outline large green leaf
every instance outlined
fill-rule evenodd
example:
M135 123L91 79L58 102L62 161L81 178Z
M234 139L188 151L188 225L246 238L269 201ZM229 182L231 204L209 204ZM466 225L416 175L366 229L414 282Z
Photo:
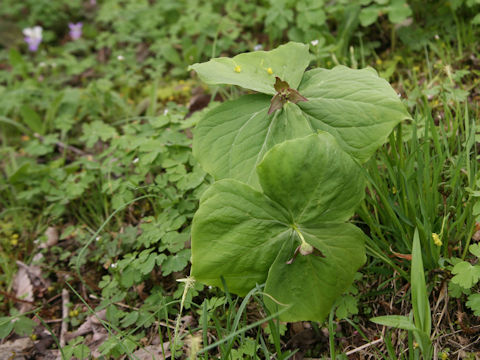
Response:
M353 70L342 66L329 70L319 69L306 72L299 89L300 94L306 97L309 101L296 104L288 102L281 109L268 115L271 97L261 94L247 95L236 100L224 103L207 114L196 127L193 147L194 153L204 169L217 179L234 178L258 188L258 179L254 169L269 149L278 143L322 130L331 133L340 145L342 149L362 162L367 160L386 139L394 127L401 121L410 117L395 92L386 81L378 77L373 70Z
M255 167L262 159L265 153L276 144L286 140L306 136L314 132L307 121L301 116L299 108L295 104L287 103L282 111L277 111L271 115L267 114L270 103L270 97L260 94L242 96L237 100L224 103L207 114L195 129L193 147L194 156L198 159L205 171L213 175L217 180L227 178L234 178L258 188L258 178L255 171Z
M270 198L289 210L296 223L305 225L318 222L320 218L322 222L342 222L348 220L353 214L355 206L360 202L364 195L364 184L359 166L354 162L348 154L341 150L334 138L325 134L318 135L322 141L318 141L318 136L310 136L292 143L302 145L282 145L271 148L267 158L258 165L257 171L263 191Z
M354 274L365 262L364 235L362 231L351 224L330 224L326 223L317 228L299 228L306 241L320 251L324 257L313 253L306 256L298 255L292 262L288 263L297 244L286 244L269 270L265 291L269 296L265 296L265 303L273 311L281 310L282 306L277 306L276 302L283 304L293 304L290 309L280 316L283 321L315 320L322 321L328 314L334 301L351 285Z
M228 286L229 291L242 295L248 293L256 284L265 282L268 270L275 258L282 243L292 236L292 231L289 227L288 213L261 193L256 191L249 186L232 179L227 179L217 182L211 186L202 197L200 206L194 217L192 232L192 275L198 280L209 285L222 287L221 277L223 276Z
M218 84L225 84L236 85L266 94L275 94L274 84L276 76L287 82L291 88L296 89L301 81L303 74L311 59L309 53L308 46L304 44L290 42L271 51L258 51L240 54L232 58L221 57L212 59L208 62L191 65L189 68L195 70L204 82L211 85Z
M317 69L306 72L298 91L309 100L306 102L300 102L298 105L311 124L313 128L327 131L335 137L343 149L361 161L366 161L386 139L395 126L400 122L410 117L404 106L396 93L386 81L378 76L374 70L369 69L355 70L339 65L331 70L323 69Z
M351 284L354 274L365 261L364 236L359 229L345 222L363 197L364 181L359 167L350 156L344 153L330 134L322 132L297 139L286 141L273 147L256 168L263 192L232 179L219 180L207 190L200 202L200 206L193 220L192 231L192 275L199 281L209 285L222 286L222 276L230 292L244 295L258 283L266 282L266 304L272 311L276 310L277 303L290 304L290 309L280 315L281 319L287 321L310 320L322 321L335 300ZM297 251L302 244L312 248L309 254L303 255Z

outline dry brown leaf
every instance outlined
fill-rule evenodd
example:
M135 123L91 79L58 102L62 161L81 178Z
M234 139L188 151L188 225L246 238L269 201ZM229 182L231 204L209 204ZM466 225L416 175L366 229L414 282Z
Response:
M480 230L478 230L473 234L472 239L477 242L480 241Z
M106 310L102 310L93 315L88 316L85 321L76 331L65 334L65 339L67 342L77 337L92 333L92 334L85 338L84 344L89 348L91 353L94 358L100 358L101 356L100 352L98 352L98 347L108 339L108 333L104 326L102 325L101 320L106 320Z
M26 267L19 267L18 271L14 279L13 287L17 298L23 300L33 303L34 299L33 290L33 286L27 271ZM19 308L20 313L24 313L32 309L34 305L22 302Z
M27 265L20 261L16 261L17 264L19 268L23 268L26 270L31 282L34 287L42 286L46 288L50 285L49 281L44 279L42 276L41 268L39 266L31 265Z
M45 236L47 237L47 241L46 242L39 245L39 249L43 249L56 245L58 242L59 237L57 229L54 227L48 227L46 231L45 232Z
M101 324L100 320L105 320L106 316L106 311L105 309L98 312L94 315L88 316L83 324L75 331L66 334L65 338L66 338L67 342L79 336L82 336L91 332L95 333L93 337L95 342L100 339L102 334L98 331L98 327L104 328Z
M163 343L163 350L161 345L150 345L138 350L133 353L134 357L140 360L164 360L170 358L171 354L169 350L169 342Z
M13 341L9 341L5 343L0 345L0 360L17 360L29 358L29 354L33 348L34 344L30 338L24 337L25 338L20 338Z

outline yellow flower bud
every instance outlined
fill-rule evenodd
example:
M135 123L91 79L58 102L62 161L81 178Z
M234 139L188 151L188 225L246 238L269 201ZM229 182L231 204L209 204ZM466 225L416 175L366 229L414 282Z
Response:
M241 71L241 68L238 64L236 67L235 65L234 71L238 73L242 72Z
M436 246L442 246L442 242L438 234L434 233L432 233L432 237L433 241Z
M271 69L270 66L267 70L267 73L270 75L274 74L273 73L272 67Z

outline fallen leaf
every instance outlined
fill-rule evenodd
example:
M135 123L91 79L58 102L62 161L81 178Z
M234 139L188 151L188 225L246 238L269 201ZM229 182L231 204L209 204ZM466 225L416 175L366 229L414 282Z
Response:
M412 259L412 255L410 254L406 254L398 253L392 250L390 246L390 251L391 251L393 255L389 255L389 257L395 257L408 260L411 261Z
M137 358L140 360L164 360L170 358L171 354L169 350L169 342L165 342L167 343L163 343L163 347L161 344L157 345L149 345L143 348L138 350L133 353L133 358Z
M13 287L15 291L15 296L19 299L33 303L34 299L33 290L33 286L29 276L26 268L22 267L19 267L18 271L14 279ZM22 302L19 308L20 313L24 313L32 309L33 309L33 305L28 303Z
M477 242L480 241L480 230L478 230L473 234L472 239L473 240Z
M57 229L54 227L48 227L46 231L45 232L45 236L47 237L47 241L43 243L40 244L38 248L43 249L56 245L58 242L59 237Z
M33 348L34 344L32 340L27 337L12 340L0 345L0 360L18 360L23 359L30 358L29 354Z
M91 332L94 333L92 340L97 341L101 339L103 335L103 331L98 331L99 325L102 329L103 327L100 320L106 320L106 311L105 309L98 312L94 315L88 316L83 324L75 331L66 334L65 338L67 342L79 336L82 336ZM105 332L106 336L106 329Z

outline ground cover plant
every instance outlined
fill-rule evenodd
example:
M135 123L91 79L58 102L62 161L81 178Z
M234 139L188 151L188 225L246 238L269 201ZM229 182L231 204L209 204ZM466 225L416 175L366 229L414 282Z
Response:
M26 358L201 358L244 359L267 358L377 358L381 359L472 358L478 357L480 202L478 92L479 57L478 30L480 4L473 0L439 1L392 0L324 1L151 1L123 0L23 1L3 0L0 13L0 352ZM274 239L261 252L256 248L268 238ZM328 195L329 202L311 205Z

